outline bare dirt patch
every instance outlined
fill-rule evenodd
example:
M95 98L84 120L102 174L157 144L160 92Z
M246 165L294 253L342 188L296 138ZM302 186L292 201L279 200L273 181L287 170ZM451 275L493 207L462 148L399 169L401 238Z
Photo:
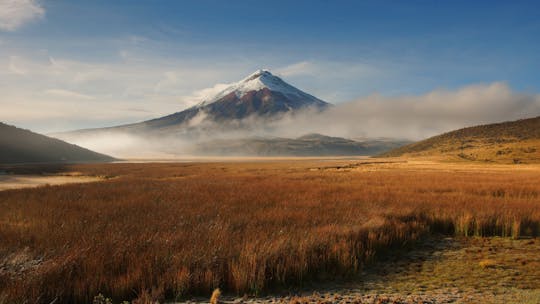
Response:
M57 185L73 183L83 183L94 182L99 181L104 179L100 177L87 176L83 176L75 174L67 175L15 175L5 174L0 176L0 191L5 190L11 189L30 188L38 187L48 185Z
M35 257L31 255L31 251L28 247L13 253L5 255L0 261L0 278L4 275L13 277L17 277L21 276L27 272L34 271L43 261L42 257Z

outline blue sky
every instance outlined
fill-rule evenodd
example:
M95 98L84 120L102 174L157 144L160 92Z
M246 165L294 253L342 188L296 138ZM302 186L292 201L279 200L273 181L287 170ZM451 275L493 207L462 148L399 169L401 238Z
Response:
M422 95L438 89L458 90L464 86L502 82L514 91L535 95L540 89L540 5L533 1L209 1L134 1L0 0L0 64L5 67L0 73L0 89L8 93L0 98L0 105L9 110L0 113L0 120L47 132L80 127L96 127L141 120L177 111L193 104L200 90L221 83L233 82L260 68L267 68L302 89L330 102L341 103L375 94L386 96ZM7 9L15 9L14 13L6 14Z

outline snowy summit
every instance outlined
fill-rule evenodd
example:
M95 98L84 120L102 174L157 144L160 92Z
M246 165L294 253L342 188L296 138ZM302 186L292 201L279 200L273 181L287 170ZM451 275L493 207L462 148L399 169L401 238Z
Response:
M265 89L282 94L286 97L297 100L298 99L321 106L327 103L309 94L302 91L287 83L280 78L274 75L268 70L264 69L260 69L241 80L237 82L229 84L227 87L218 93L212 96L208 96L196 107L202 107L213 103L233 93L236 97L240 99L250 92L257 92Z

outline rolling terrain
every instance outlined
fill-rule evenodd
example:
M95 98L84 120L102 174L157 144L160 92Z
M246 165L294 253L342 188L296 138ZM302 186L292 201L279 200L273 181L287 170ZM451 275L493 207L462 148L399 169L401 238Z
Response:
M106 162L115 160L112 157L89 150L60 140L35 133L28 130L22 129L2 123L0 123L0 163L8 164L9 163L33 163L56 162Z
M462 160L509 163L540 163L540 117L521 120L469 127L446 133L418 142L397 148L381 155L385 157L440 157L453 160Z

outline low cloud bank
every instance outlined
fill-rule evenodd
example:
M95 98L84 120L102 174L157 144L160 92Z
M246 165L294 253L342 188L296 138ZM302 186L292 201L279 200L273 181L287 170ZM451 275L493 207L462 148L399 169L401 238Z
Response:
M444 132L468 126L534 117L540 115L540 95L534 95L513 92L505 83L498 82L486 85L470 85L454 91L444 90L436 90L420 96L410 96L388 97L377 95L373 95L337 105L322 113L307 113L293 116L288 116L276 123L274 131L279 134L301 135L307 132L313 132L345 137L380 137L403 138L414 140L423 139Z

